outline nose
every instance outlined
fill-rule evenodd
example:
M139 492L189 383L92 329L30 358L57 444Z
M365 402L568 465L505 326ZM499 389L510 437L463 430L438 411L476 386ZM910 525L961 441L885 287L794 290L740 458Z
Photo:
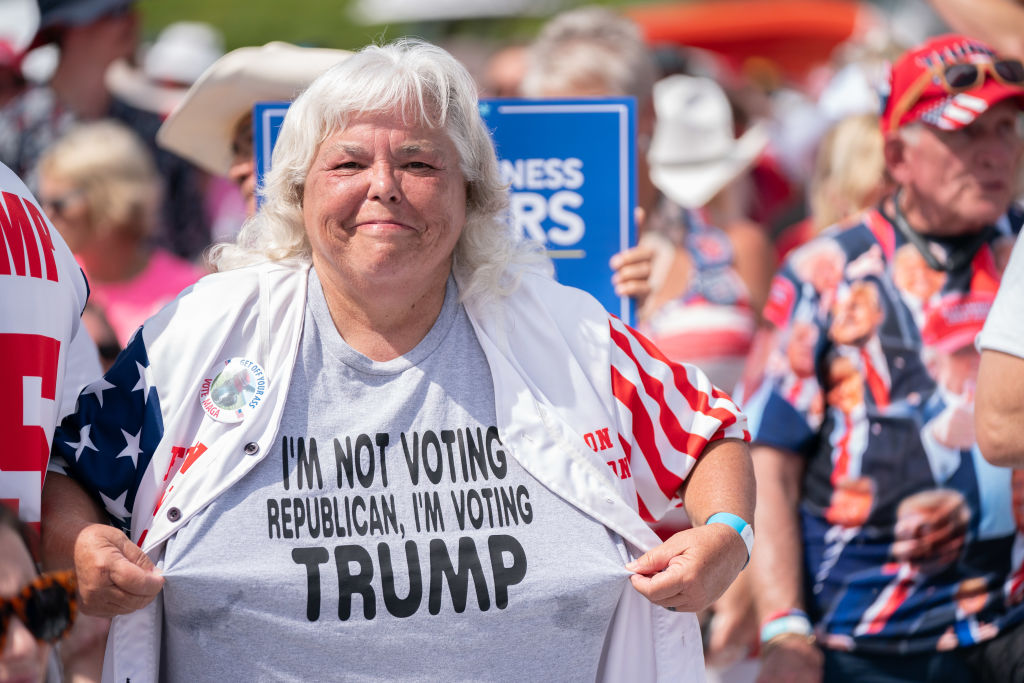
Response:
M388 203L398 202L401 196L399 184L394 167L388 162L378 162L371 167L369 173L369 186L368 195L370 199Z
M1 660L5 670L15 670L21 672L26 672L38 667L39 657L39 648L46 647L39 643L18 618L12 616L8 621L4 647Z

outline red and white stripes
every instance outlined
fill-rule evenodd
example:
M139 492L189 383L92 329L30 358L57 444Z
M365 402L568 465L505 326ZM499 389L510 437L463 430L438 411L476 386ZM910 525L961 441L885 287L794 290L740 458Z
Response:
M653 521L678 504L680 487L708 443L719 438L739 438L749 441L745 417L729 396L712 385L706 376L695 366L672 362L646 338L614 317L610 317L610 332L612 341L611 374L613 394L619 403L620 443L629 461L638 497L639 510L646 520Z

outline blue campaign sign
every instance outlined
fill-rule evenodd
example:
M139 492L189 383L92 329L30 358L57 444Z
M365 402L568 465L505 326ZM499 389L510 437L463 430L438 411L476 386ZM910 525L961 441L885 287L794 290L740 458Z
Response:
M488 99L480 101L480 111L493 136L504 181L510 185L511 216L515 229L525 237L544 243L560 282L584 289L629 325L633 323L633 304L630 298L617 296L612 285L609 258L635 243L636 167L635 135L636 115L635 98L566 99L562 100ZM289 102L260 102L253 107L253 138L258 188L270 167L273 147L288 108Z
M554 263L558 280L589 292L628 324L632 324L632 300L617 296L611 283L612 271L607 262L615 254L635 244L636 166L636 107L634 98L589 99L555 100L481 99L480 112L493 135L504 181L510 185L512 217L516 229L526 237L543 242Z
M255 162L256 181L257 188L261 188L266 172L270 170L272 152L290 103L286 101L279 102L259 102L254 105L252 126L253 136L253 150ZM257 192L257 201L260 201L260 194Z

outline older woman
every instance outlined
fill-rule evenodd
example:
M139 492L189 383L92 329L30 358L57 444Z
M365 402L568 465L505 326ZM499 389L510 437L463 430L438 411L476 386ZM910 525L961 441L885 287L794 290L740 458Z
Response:
M293 104L283 125L261 212L217 258L223 272L210 276L149 321L101 383L88 387L56 440L54 467L43 496L50 557L78 566L85 610L116 615L105 662L112 680L404 678L589 680L702 676L700 638L693 614L723 592L748 559L754 491L743 415L694 367L675 365L582 292L555 284L536 252L514 241L502 216L507 201L470 75L449 54L424 42L367 48L319 77ZM661 543L647 524L681 503L702 524ZM96 510L83 488L104 505Z

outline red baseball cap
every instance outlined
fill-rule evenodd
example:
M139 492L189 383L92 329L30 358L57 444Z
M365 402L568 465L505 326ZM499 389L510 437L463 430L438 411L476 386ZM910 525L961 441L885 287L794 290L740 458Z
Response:
M880 124L883 133L920 121L942 130L958 130L972 123L991 106L1008 98L1016 98L1024 109L1024 67L1019 60L1000 58L989 45L961 35L949 34L931 39L903 54L891 67L888 82L888 93L882 93L883 106ZM978 70L961 69L955 73L946 70L953 65L974 65ZM951 87L950 81L966 83L966 87Z
M967 346L973 345L975 338L982 328L994 300L994 294L987 292L974 292L963 295L947 297L928 309L921 332L923 344L946 353L952 353Z

